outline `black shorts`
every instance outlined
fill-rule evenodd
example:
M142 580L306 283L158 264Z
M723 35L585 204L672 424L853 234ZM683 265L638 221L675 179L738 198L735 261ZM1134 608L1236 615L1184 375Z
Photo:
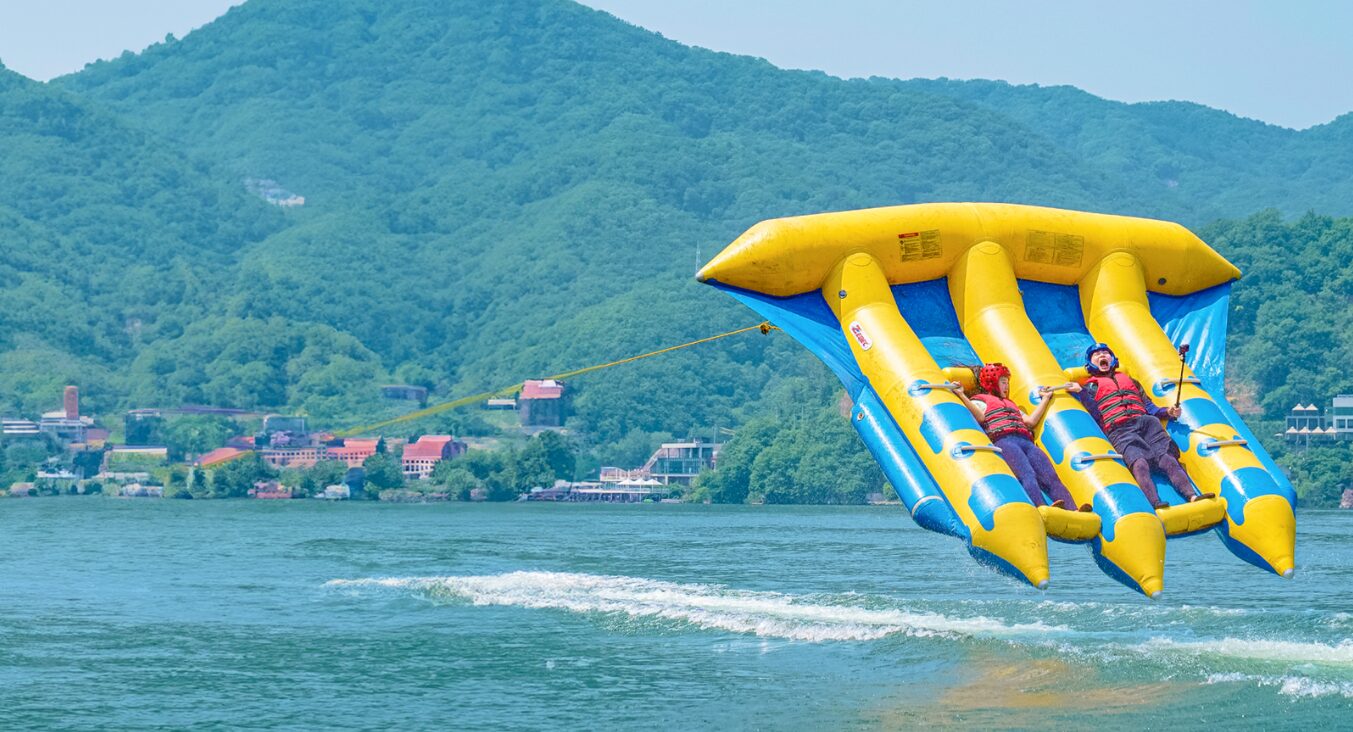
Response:
M1167 454L1177 458L1180 454L1178 447L1157 418L1149 415L1139 415L1115 427L1107 436L1114 449L1122 455L1125 462L1129 467L1142 458L1152 462Z

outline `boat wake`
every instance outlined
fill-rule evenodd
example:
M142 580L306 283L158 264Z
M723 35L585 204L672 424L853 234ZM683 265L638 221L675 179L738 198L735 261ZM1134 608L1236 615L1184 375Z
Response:
M1347 699L1353 699L1353 682L1323 681L1296 675L1274 676L1233 673L1210 674L1204 682L1210 685L1232 683L1248 684L1266 687L1275 687L1281 695L1296 698L1314 698L1326 696L1341 696Z
M700 628L809 642L872 640L892 635L1003 638L1055 634L1066 629L1037 623L1009 623L986 617L955 618L938 613L869 608L843 602L841 597L797 597L779 593L738 590L712 585L676 583L639 578L571 573L521 571L497 575L391 578L345 579L329 581L330 588L381 588L411 591L431 599L475 604L563 610L580 613L612 613L637 618L655 618L686 623Z
M797 595L630 577L559 572L519 571L492 575L363 578L330 580L328 588L351 593L394 592L437 603L530 608L602 615L630 620L656 620L705 629L805 642L868 641L893 636L958 640L992 640L1013 646L1051 651L1064 660L1077 657L1094 664L1145 663L1166 674L1186 669L1208 684L1237 682L1275 689L1287 697L1353 696L1353 640L1326 643L1258 637L1249 638L1177 636L1173 629L1148 622L1135 628L1105 631L1105 616L1118 616L1123 606L1092 603L1021 604L1007 608L1027 617L1030 608L1063 624L1001 618L989 608L977 613L970 606L959 613L900 607L897 600L856 594ZM1194 615L1238 615L1243 611L1194 607L1185 610Z
M1157 637L1136 646L1132 649L1145 654L1178 655L1222 657L1260 662L1322 665L1353 670L1353 641L1346 640L1336 644L1255 639L1223 638L1214 640L1182 641Z

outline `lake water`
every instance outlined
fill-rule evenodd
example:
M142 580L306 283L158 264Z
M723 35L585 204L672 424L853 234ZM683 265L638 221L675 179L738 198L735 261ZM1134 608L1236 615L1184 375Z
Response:
M0 502L0 728L516 729L892 729L938 724L1013 727L1243 726L1335 729L1353 724L1353 512L1299 512L1298 576L1287 582L1242 564L1209 535L1170 542L1164 599L1148 602L1100 574L1085 548L1052 544L1052 588L1040 593L973 564L957 541L916 529L900 508L511 505L393 505L56 498Z

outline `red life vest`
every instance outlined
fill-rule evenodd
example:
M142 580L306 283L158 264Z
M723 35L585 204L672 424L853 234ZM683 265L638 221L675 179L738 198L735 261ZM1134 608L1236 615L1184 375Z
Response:
M984 428L989 437L993 439L1014 434L1032 439L1032 433L1025 424L1023 414L1019 408L1013 401L988 394L979 394L972 397L972 400L977 401L986 406Z
M1086 383L1094 388L1091 394L1100 413L1106 433L1123 423L1142 415L1148 414L1147 407L1132 379L1122 372L1115 372L1110 376L1092 376Z

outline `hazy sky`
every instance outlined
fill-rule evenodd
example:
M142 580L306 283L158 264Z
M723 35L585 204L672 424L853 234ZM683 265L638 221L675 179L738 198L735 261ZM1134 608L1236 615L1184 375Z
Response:
M718 50L761 56L782 67L820 69L838 76L993 78L1018 83L1071 84L1108 98L1126 101L1185 99L1285 126L1303 128L1353 110L1353 41L1353 2L1227 0L1137 0L1116 3L1060 0L914 2L909 0L585 0L588 4L679 41ZM241 0L0 0L0 59L10 68L39 80L74 71L89 61L143 48L171 32L180 37Z

